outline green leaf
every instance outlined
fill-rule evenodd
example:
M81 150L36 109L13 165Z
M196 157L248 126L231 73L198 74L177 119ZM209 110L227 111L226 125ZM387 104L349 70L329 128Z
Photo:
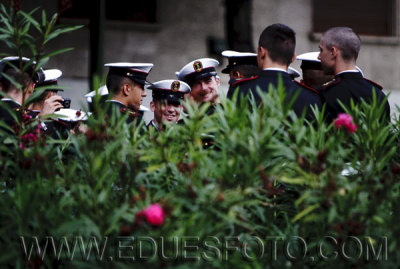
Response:
M18 12L31 24L41 33L42 33L40 26L40 24L29 14L28 14L21 10L21 11Z
M57 55L70 51L71 51L75 48L66 48L58 50L57 50L47 54L42 57L48 58L52 57L56 55Z
M44 44L47 44L48 42L62 34L67 33L73 31L74 31L83 27L82 25L77 25L79 26L74 26L58 29L57 29L50 33L49 34L45 39L44 42Z
M317 204L309 206L296 215L292 220L292 223L294 223L302 218L306 216L316 209L320 207L318 206L320 205Z
M42 10L42 27L45 27L47 23L47 18L45 10Z
M41 68L47 64L50 59L49 57L43 57L40 59L39 60L36 65L36 69L37 71L40 67Z

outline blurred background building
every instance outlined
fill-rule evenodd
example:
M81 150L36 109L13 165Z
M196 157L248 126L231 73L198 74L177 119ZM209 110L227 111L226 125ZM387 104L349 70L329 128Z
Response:
M220 70L227 64L227 60L222 58L220 54L225 49L256 52L259 35L266 26L275 23L284 23L293 28L297 35L296 54L318 50L320 34L331 26L350 26L361 36L362 46L357 65L362 69L364 76L382 85L387 93L391 92L389 100L393 109L395 103L400 103L400 0L338 0L332 1L308 0L129 0L18 0L21 9L29 11L37 7L45 9L47 14L60 13L59 23L69 25L85 25L80 30L61 36L50 43L48 49L53 50L73 46L73 51L53 57L46 67L62 69L63 75L59 83L65 87L63 96L72 98L72 108L85 108L86 104L83 95L92 90L91 78L95 73L104 80L107 70L103 66L106 62L135 62L154 63L154 67L149 76L150 81L176 78L174 73L187 63L197 58L210 57L218 59L221 63ZM220 73L222 83L221 90L227 92L229 76ZM152 94L148 94L144 104L148 106ZM299 70L300 62L294 62L291 66ZM152 117L151 112L146 118Z

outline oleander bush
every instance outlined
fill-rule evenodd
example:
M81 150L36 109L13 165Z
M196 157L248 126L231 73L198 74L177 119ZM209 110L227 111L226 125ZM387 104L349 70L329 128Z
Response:
M50 138L42 131L35 133L38 139L22 145L24 134L36 132L38 119L23 119L17 123L22 133L1 129L0 161L1 173L0 196L0 264L2 268L208 268L395 268L400 266L399 186L400 158L397 148L400 123L398 115L390 121L384 119L382 106L375 101L352 107L334 123L323 122L324 111L315 110L316 122L308 122L302 117L297 117L284 100L284 90L281 84L277 89L262 95L263 101L259 108L252 103L224 100L210 116L207 105L196 107L186 104L187 112L184 123L172 126L160 133L141 125L126 125L124 117L117 121L107 118L99 105L96 114L89 118L84 132L71 134L65 139ZM27 23L32 23L33 17L25 17Z

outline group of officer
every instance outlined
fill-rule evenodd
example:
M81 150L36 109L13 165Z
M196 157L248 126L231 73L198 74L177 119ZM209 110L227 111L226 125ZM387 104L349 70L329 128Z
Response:
M285 88L287 100L294 99L292 110L299 116L305 113L305 117L310 120L314 120L314 114L311 108L316 107L320 109L325 105L326 120L332 121L353 102L357 104L363 102L371 102L374 95L383 104L386 118L390 119L390 110L388 102L381 86L376 83L364 78L362 71L355 65L361 45L360 37L349 27L338 27L330 28L322 35L319 46L320 52L312 52L301 54L296 58L295 51L296 38L295 33L291 28L283 24L274 24L265 28L260 36L257 53L246 53L231 51L225 51L221 54L228 59L228 65L221 71L230 76L227 98L232 99L236 94L238 103L252 99L259 105L262 101L259 91L268 92L273 88L277 88L280 80ZM135 64L123 63L107 64L110 68L107 80L107 86L111 91L112 96L109 101L121 110L132 108L138 113L142 99L146 96L145 88L152 90L153 101L149 104L154 114L154 119L148 124L161 131L163 125L177 122L182 110L182 100L188 100L198 104L211 103L211 108L220 102L219 90L220 80L216 70L219 64L217 60L209 58L200 58L192 61L181 68L176 74L178 80L166 80L150 83L146 87L146 78L153 64ZM302 81L295 80L300 74L294 69L289 66L295 59L301 60ZM136 86L136 98L130 97L129 88L134 92ZM115 76L119 76L119 81Z
M55 137L60 130L66 135L79 122L87 119L86 115L79 115L74 111L68 109L70 105L70 99L61 97L58 92L63 91L58 85L57 79L63 74L59 69L52 69L44 70L40 68L37 70L35 61L28 58L15 56L4 57L0 62L0 91L2 97L0 103L0 118L5 124L0 125L2 130L11 133L19 128L16 123L18 118L27 123L39 117L42 119L51 119L41 122L41 128L49 134ZM25 105L34 92L41 91L28 106Z
M329 29L322 35L319 46L320 52L311 52L300 55L296 58L302 61L301 66L303 78L299 83L290 76L289 65L295 60L295 32L288 26L281 24L274 24L267 27L260 35L257 54L258 66L262 69L257 76L238 80L232 83L228 93L228 98L235 91L239 91L239 100L251 93L258 104L261 100L257 88L267 93L272 85L276 88L280 78L286 90L287 99L299 94L293 105L293 109L297 115L301 115L305 110L306 118L313 119L313 114L310 107L315 106L321 110L322 106L326 105L326 120L331 121L345 111L343 107L349 107L352 101L356 104L363 102L371 102L375 93L379 102L384 103L384 117L390 119L390 107L381 86L365 78L360 69L355 65L361 45L360 38L350 27L335 27Z
M252 99L259 105L262 101L259 91L266 92L278 87L279 82L284 85L288 101L294 97L293 110L299 116L305 113L306 119L313 120L312 106L321 109L325 104L327 121L331 121L344 111L343 105L348 108L351 103L370 102L375 94L378 101L384 103L385 116L389 119L390 109L381 86L365 78L356 63L361 44L359 36L349 27L338 27L330 28L322 35L319 46L319 52L311 52L300 55L296 58L301 60L302 78L300 82L294 79L301 75L289 65L296 59L295 51L296 39L294 30L283 24L272 24L264 29L259 38L257 53L246 53L231 51L225 51L221 54L228 59L228 65L221 71L230 76L227 98L231 99L236 95L238 103ZM212 108L220 103L219 87L220 79L216 70L219 64L217 60L209 58L202 58L191 61L175 73L177 79L168 79L150 83L146 79L154 65L150 63L111 63L104 65L109 68L105 87L98 91L89 93L86 97L90 107L95 95L102 95L104 104L108 107L107 114L117 116L128 114L127 122L139 122L144 112L141 105L147 89L153 93L150 108L154 113L154 117L147 126L162 131L165 125L178 122L183 110L182 101L187 100L197 104L210 103ZM15 109L32 93L35 86L55 82L62 72L55 70L44 70L33 75L29 72L21 77L15 72L16 59L6 58L0 62L0 71L7 75L1 77L1 89L11 98L2 98L0 105L0 117L7 122L11 120L2 109L5 103ZM57 89L50 89L43 97L41 101L32 106L30 110L37 110L37 116L53 113L62 108L64 99L56 94ZM10 76L22 84L28 96L23 96L8 79Z

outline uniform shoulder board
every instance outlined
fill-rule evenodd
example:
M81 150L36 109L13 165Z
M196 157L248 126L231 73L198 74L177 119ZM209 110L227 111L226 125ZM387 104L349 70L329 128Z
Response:
M322 85L322 90L324 90L324 91L328 89L332 86L338 84L340 81L340 77L336 78L335 78L332 80L327 82Z
M375 82L371 80L364 78L364 79L372 84L380 90L384 89L383 88L382 86Z
M232 84L232 87L235 87L239 84L246 81L250 81L255 79L259 77L257 76L252 76L254 77L246 78L245 78L238 80Z
M308 90L309 90L314 93L318 95L319 95L319 92L315 89L298 81L294 80L294 82L302 87L307 89Z

